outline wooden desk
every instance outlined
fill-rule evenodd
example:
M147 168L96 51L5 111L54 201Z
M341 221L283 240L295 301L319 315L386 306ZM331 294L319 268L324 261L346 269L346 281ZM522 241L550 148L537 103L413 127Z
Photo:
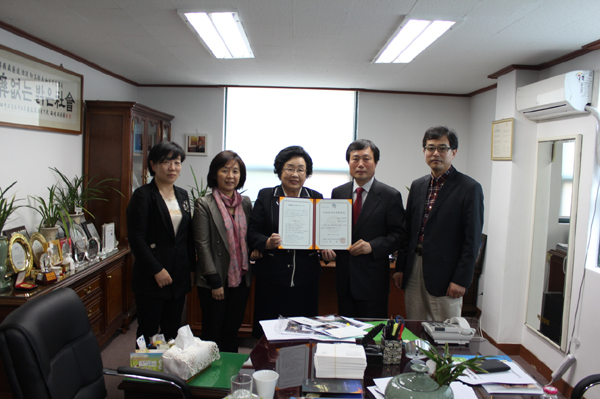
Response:
M168 386L159 386L137 381L123 381L118 387L125 391L124 399L160 399L181 398L180 394L175 388ZM259 342L250 355L254 369L258 370L265 369L275 369L278 353L277 349L282 347L306 344L307 340L297 341L281 341L269 342L263 337ZM363 381L365 391L364 398L374 398L366 388L373 385L373 379L400 374L409 361L403 354L402 364L398 365L368 366ZM453 352L458 355L463 354L475 355L479 354L492 355L503 355L505 354L485 340L476 342L471 342L469 346L453 346ZM201 388L192 388L192 397L217 398L224 398L229 391ZM276 399L283 399L302 396L301 387L293 387L276 391ZM429 339L422 329L420 321L407 321L407 328L421 338ZM494 394L493 399L538 399L539 395L499 395ZM519 363L531 376L544 384L543 378L530 365ZM492 399L481 386L474 389L478 397L484 399Z

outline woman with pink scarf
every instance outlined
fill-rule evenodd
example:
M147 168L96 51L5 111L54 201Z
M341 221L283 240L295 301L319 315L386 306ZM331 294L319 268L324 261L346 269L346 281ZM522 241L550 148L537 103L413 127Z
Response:
M252 208L250 197L242 197L237 190L243 187L246 177L246 169L244 163L237 153L230 151L222 151L212 160L207 177L207 184L212 189L212 193L196 200L193 219L194 237L198 258L196 269L196 280L198 295L202 311L202 330L201 339L216 342L222 352L238 352L238 339L237 334L243 320L252 279L249 262L249 250L246 239L248 222Z

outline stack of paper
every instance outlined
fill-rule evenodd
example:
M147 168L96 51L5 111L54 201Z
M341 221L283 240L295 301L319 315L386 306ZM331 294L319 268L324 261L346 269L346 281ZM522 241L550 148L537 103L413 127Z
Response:
M363 379L365 369L367 365L365 352L363 346L354 344L338 344L318 343L314 358L314 362L317 378Z

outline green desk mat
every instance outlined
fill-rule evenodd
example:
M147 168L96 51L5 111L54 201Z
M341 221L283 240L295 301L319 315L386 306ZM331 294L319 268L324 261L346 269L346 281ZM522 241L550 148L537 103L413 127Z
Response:
M206 369L188 383L189 387L200 387L230 390L230 383L231 376L238 374L244 362L248 359L249 355L247 354L220 352L220 359L215 361Z
M406 328L404 328L401 339L404 340L413 341L419 338L409 330ZM371 324L374 326L387 323L387 319L386 321L368 321L367 323ZM374 337L374 341L380 345L381 341L382 332L380 332Z

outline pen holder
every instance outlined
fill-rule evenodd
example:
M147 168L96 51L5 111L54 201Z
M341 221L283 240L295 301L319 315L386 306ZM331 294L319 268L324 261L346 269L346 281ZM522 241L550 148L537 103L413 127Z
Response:
M402 352L402 340L386 340L382 337L381 341L383 349L383 364L401 364Z

